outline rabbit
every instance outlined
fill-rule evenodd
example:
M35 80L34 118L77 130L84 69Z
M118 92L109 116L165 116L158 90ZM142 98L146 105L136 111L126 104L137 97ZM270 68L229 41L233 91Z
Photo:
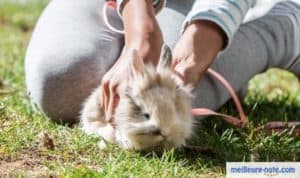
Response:
M170 48L166 45L163 45L159 63L156 67L152 65L146 65L142 64L143 70L137 68L133 59L130 65L130 76L128 81L122 83L119 88L119 93L120 99L114 115L114 120L110 122L106 120L104 111L101 107L100 99L101 95L101 87L98 87L87 99L83 106L80 119L83 131L88 134L94 134L102 137L107 141L119 145L123 148L136 151L161 151L186 145L186 140L190 138L193 132L193 118L191 113L192 93L192 87L184 85L173 77L173 73L171 69L172 56ZM136 61L143 63L135 51Z

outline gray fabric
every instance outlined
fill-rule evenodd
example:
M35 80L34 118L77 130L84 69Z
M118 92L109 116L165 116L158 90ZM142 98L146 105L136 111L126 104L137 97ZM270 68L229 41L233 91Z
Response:
M104 24L100 13L104 0L79 0L75 2L71 0L52 0L40 18L32 37L26 56L25 64L26 82L32 101L38 105L48 116L57 121L71 122L77 120L82 103L92 90L100 84L101 78L119 56L123 45L123 37L108 30ZM270 67L279 67L287 69L300 75L300 51L299 47L300 7L292 2L284 2L277 5L265 16L257 20L242 25L234 37L230 47L219 55L212 67L223 75L233 86L238 92L254 75L264 71ZM180 35L181 26L195 0L169 0L166 7L157 17L166 42L173 48ZM228 94L219 83L206 76L199 84L195 91L195 106L217 109L229 99ZM114 26L122 27L116 12L109 11Z

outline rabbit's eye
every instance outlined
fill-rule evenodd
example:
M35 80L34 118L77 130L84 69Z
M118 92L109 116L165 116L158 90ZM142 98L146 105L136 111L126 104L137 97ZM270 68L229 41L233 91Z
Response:
M147 113L145 113L143 114L146 119L150 119L150 115Z

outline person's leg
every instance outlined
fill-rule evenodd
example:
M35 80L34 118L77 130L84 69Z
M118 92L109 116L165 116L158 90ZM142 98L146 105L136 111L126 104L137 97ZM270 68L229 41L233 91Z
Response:
M255 75L262 72L271 67L277 67L289 70L300 75L300 46L299 48L300 38L299 32L300 24L300 6L290 1L288 2L282 2L274 6L272 10L266 15L261 18L250 22L241 26L229 48L217 57L212 67L214 69L223 75L231 84L236 91L247 85L248 81ZM177 0L168 0L167 8L158 15L158 20L163 32L166 43L174 47L180 35L181 25L187 12L190 8L193 1L188 1L190 4L183 5L181 1ZM195 96L194 103L194 107L205 107L217 109L223 105L231 97L219 82L206 75L200 82L194 92Z
M261 18L242 25L236 34L233 41L228 50L218 56L212 67L214 69L223 75L231 84L236 91L237 91L246 86L249 80L255 75L262 72L271 67L276 67L286 69L299 75L300 75L300 35L299 31L300 25L300 6L295 3L289 1L287 2L282 2L274 6L271 11ZM207 75L198 85L195 91L195 99L194 106L203 107L208 107L213 109L217 109L223 105L230 97L222 85L217 81L213 80Z
M84 100L100 82L103 75L111 66L118 57L121 51L123 44L123 37L108 30L104 24L101 16L101 12L104 0L76 0L76 2L72 0L52 0L41 16L35 29L29 46L27 52L25 62L26 84L32 100L35 103L53 120L67 122L74 122L78 119L79 111ZM120 26L121 22L118 16L115 12L109 11L109 15L115 26Z

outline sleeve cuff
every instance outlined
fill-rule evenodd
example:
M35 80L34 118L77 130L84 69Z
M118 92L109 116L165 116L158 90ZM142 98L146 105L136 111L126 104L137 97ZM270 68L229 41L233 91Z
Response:
M219 26L222 29L226 36L226 42L223 51L227 49L231 42L234 35L238 29L242 22L244 17L249 9L254 5L256 0L245 0L241 1L229 0L220 0L216 1L211 1L207 3L196 2L192 10L188 15L183 23L182 34L189 24L196 20L205 20L213 22Z

